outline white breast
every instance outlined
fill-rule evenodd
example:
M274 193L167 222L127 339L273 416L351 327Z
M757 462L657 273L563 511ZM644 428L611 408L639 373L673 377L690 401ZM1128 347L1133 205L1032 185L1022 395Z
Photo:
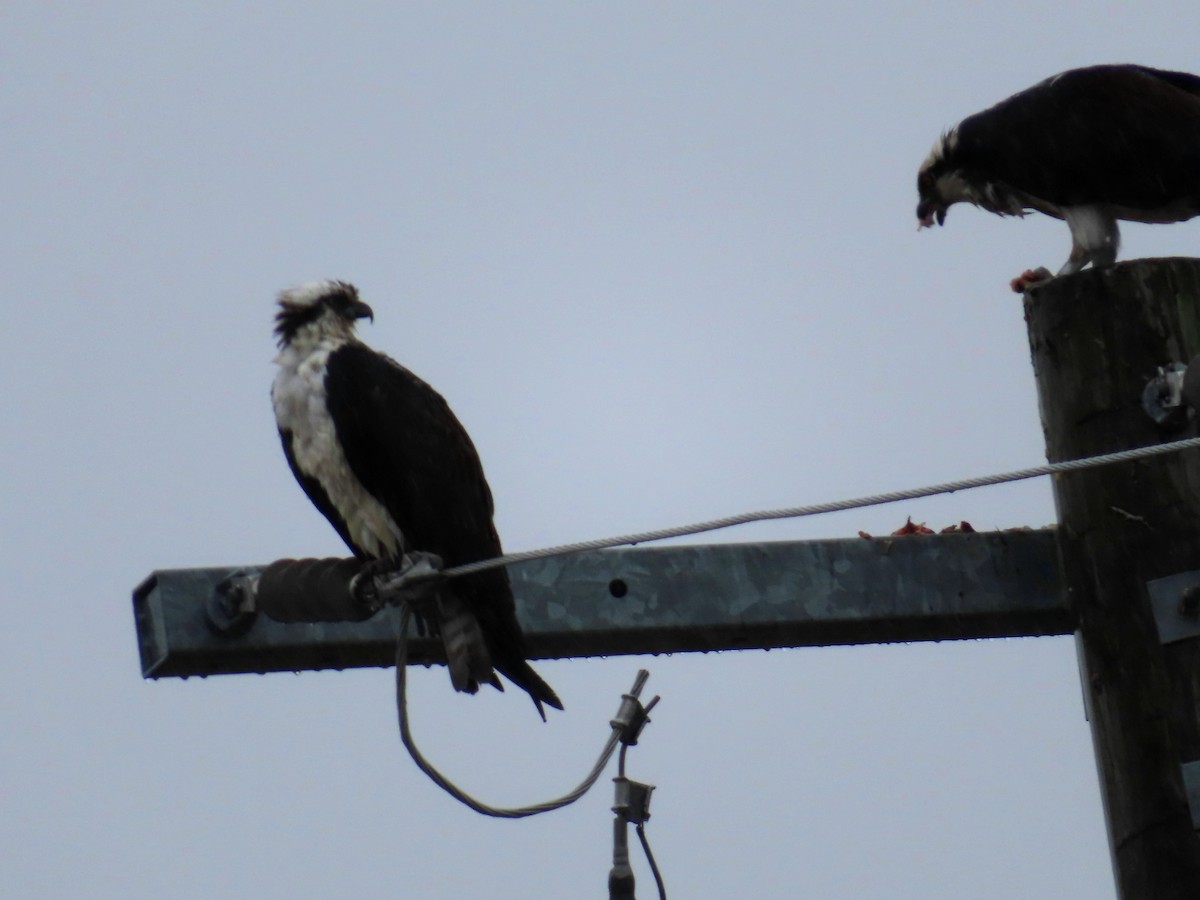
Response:
M330 341L322 341L309 348L291 346L284 348L274 362L280 367L272 386L272 400L279 430L292 433L292 453L301 472L317 480L344 521L355 544L371 556L378 558L397 556L403 551L403 535L390 514L363 486L350 469L327 407L324 374L328 358L338 345Z

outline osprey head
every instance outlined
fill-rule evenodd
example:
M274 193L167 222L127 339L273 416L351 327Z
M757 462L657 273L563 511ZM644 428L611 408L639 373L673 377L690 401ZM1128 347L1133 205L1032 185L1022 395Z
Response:
M918 177L919 201L916 212L918 220L918 230L928 227L932 227L935 222L940 226L944 224L946 214L949 204L944 202L940 197L936 181L929 173L922 171Z
M355 320L362 318L373 319L373 309L359 299L357 288L348 282L333 280L320 280L282 291L278 296L279 311L276 316L276 332L281 347L289 343L303 330L310 329L318 338L333 337L349 338L353 335Z
M935 224L943 225L949 205L962 199L962 179L953 170L948 158L957 141L956 131L951 131L939 139L919 169L917 181L919 200L917 208L918 230Z

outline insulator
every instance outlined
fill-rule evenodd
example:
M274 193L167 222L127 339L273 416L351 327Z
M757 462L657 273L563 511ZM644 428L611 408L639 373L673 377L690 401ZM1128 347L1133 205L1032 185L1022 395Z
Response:
M279 560L266 567L258 578L255 608L261 613L279 622L328 622L361 621L371 617L375 611L357 600L351 593L351 580L370 562L354 558L327 558L323 559Z

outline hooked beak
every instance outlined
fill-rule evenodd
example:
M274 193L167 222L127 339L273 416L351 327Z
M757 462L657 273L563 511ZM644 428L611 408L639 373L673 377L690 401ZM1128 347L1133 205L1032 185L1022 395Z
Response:
M364 302L356 300L350 311L353 318L355 319L368 318L373 324L373 311L371 307Z
M929 202L923 202L917 206L918 230L936 225L943 226L946 215L946 208L937 206Z

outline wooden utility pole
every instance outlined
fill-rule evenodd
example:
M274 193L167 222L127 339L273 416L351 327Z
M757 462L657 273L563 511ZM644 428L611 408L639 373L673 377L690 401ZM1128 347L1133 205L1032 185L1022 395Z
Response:
M1200 842L1192 823L1181 765L1200 759L1200 639L1185 640L1163 647L1148 597L1147 582L1200 569L1200 454L1187 452L1055 476L1054 488L1059 520L1057 535L1066 604L1075 616L1087 710L1092 729L1116 880L1121 900L1193 900L1200 897ZM1049 461L1076 459L1191 436L1198 431L1195 418L1164 432L1142 408L1142 393L1160 367L1200 356L1200 259L1137 260L1046 282L1026 293L1024 304Z

